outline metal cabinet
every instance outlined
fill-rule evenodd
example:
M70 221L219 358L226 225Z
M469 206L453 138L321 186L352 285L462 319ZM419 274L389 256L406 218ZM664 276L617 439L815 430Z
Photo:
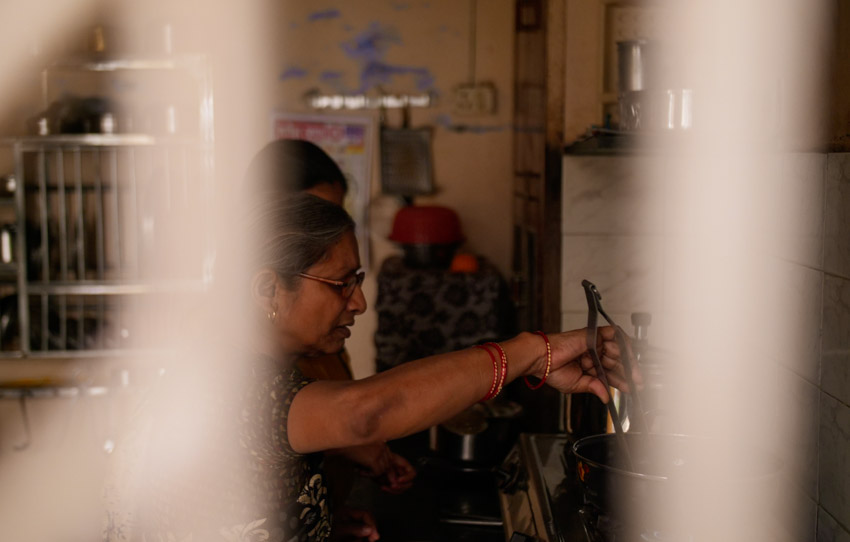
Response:
M108 133L112 127L99 133L42 135L8 139L14 156L13 197L4 203L14 209L13 226L2 231L13 230L14 259L0 267L0 355L7 357L87 357L134 352L160 344L181 327L175 307L188 303L211 284L214 247L210 225L213 170L212 91L207 62L201 56L154 59L87 59L57 63L44 71L45 88L57 72L92 73L119 81L123 74L166 81L173 78L191 82L192 99L180 104L190 104L192 125L179 132L169 123L150 133L124 132ZM169 90L165 86L156 99L169 104Z

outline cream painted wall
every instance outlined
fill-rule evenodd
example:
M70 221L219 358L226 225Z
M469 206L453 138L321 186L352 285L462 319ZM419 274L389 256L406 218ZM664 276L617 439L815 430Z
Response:
M270 139L270 114L274 111L312 114L301 97L312 88L324 93L375 92L397 93L433 92L438 98L434 107L412 111L412 126L433 126L433 150L436 193L416 202L448 206L458 211L468 241L463 248L490 259L507 277L511 250L513 54L513 0L357 0L274 0L250 7L222 6L214 10L198 0L135 2L128 0L108 4L110 16L97 1L76 3L87 8L65 34L33 32L30 40L16 47L18 56L28 56L18 84L3 86L0 130L4 136L23 134L26 119L41 110L37 79L40 66L67 53L83 51L91 28L107 19L121 42L131 47L147 40L164 22L173 25L176 52L206 52L214 62L217 188L224 201L239 190L239 181L252 155ZM374 306L376 291L375 276L384 258L399 249L386 240L394 214L401 203L397 198L381 196L376 152L370 211L371 249L370 273L363 287L369 303ZM499 95L495 115L460 117L452 112L451 95L454 87L473 81L493 83ZM357 377L374 372L374 333L377 321L376 313L369 311L359 319L349 344ZM368 80L366 57L383 70L376 79ZM359 39L366 56L357 57L346 50ZM10 152L0 155L3 172L12 168ZM387 121L396 127L402 122L398 111L390 111ZM37 374L43 365L27 364ZM362 41L370 33L379 41Z
M389 94L435 92L438 98L436 106L411 111L411 126L433 126L434 180L438 190L433 196L418 198L415 203L449 206L458 212L468 241L463 249L485 256L507 276L510 264L511 238L513 47L513 1L505 0L478 1L474 26L475 40L471 41L472 1L440 0L421 1L363 0L355 3L338 0L284 0L275 4L269 19L268 63L264 74L270 109L299 113L313 113L302 100L305 92L316 89L323 93L380 92L369 79L365 62L346 51L358 40L370 35L380 39L364 47L387 72L381 89ZM398 198L381 195L376 156L370 209L371 251L370 273L363 287L369 303L374 306L376 292L375 275L386 256L399 250L386 239L391 227L392 219L401 202ZM451 96L453 87L472 81L471 46L476 81L494 83L498 93L498 107L494 115L470 117L459 116L452 113ZM357 377L374 372L376 312L370 311L359 317L348 344ZM400 126L400 111L390 111L386 118L390 125ZM260 124L253 132L269 138L268 124ZM371 113L377 124L377 113Z

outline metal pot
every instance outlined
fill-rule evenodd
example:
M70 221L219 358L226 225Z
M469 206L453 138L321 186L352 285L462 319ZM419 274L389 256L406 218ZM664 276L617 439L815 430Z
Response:
M618 92L629 92L646 90L652 88L658 88L658 80L660 67L659 62L660 47L657 43L643 39L617 41L618 65Z
M497 401L486 403L477 403L446 421L431 428L429 434L429 446L431 450L444 459L479 465L494 465L501 461L514 442L518 431L517 421L523 409L519 404L508 401Z
M715 463L717 456L707 451L716 443L709 439L686 435L625 433L625 438L632 461L632 467L625 466L624 455L613 434L594 435L577 440L570 449L572 456L564 459L575 469L583 491L585 504L584 521L598 528L600 516L608 524L626 525L626 539L638 540L648 532L664 532L676 539L703 540L693 535L702 531L699 521L704 521L702 504L696 501L694 487L703 487L720 482L740 496L742 491L757 497L772 494L781 466L779 459L769 454L738 451L734 453L733 469L716 468L715 464L729 467L728 456Z

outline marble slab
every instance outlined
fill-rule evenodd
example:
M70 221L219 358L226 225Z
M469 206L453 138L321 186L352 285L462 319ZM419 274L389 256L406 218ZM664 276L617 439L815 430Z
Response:
M610 234L614 235L659 234L664 231L664 199L666 195L665 185L664 164L661 157L634 156L606 157L567 156L563 160L562 209L562 231L566 234Z
M820 403L819 466L819 504L842 525L850 525L850 453L850 408L822 391Z
M628 237L624 236L564 236L562 240L562 312L587 312L587 303L581 281L587 279L594 283L602 296L602 303L608 313L660 312L664 305L664 258L665 246L662 238L647 236Z
M833 153L828 156L825 193L824 254L824 268L826 272L850 278L850 153Z

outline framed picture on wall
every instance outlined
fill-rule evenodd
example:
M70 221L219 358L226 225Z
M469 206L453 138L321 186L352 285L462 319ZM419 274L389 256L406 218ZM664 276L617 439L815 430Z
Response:
M344 203L345 208L355 221L362 266L365 271L369 269L369 244L368 211L370 195L372 156L372 145L374 133L374 119L367 117L356 117L340 115L306 115L275 112L272 116L272 138L277 139L299 139L311 141L320 147L334 159L346 177L348 184L348 190Z

